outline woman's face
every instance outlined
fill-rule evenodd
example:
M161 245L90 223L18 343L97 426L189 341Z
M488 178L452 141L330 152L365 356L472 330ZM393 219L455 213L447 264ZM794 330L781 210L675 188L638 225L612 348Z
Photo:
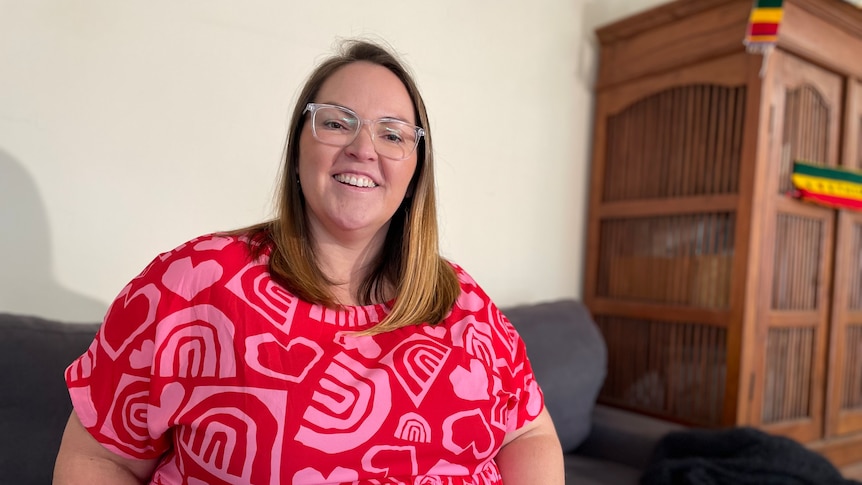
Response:
M307 216L317 243L331 242L364 244L376 236L383 236L388 228L389 221L404 199L417 165L417 151L404 160L387 159L376 154L368 125L362 126L359 134L351 144L341 147L323 144L314 138L309 113L300 137L298 172L302 192L305 198ZM362 119L394 118L416 125L412 100L402 82L389 69L367 62L354 62L339 69L324 82L314 102L338 105L351 109Z

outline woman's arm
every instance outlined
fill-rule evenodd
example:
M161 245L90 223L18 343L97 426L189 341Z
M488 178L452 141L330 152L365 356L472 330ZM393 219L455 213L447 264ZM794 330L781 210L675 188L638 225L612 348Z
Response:
M66 426L55 465L53 479L53 485L68 485L115 484L119 485L148 483L157 464L158 459L142 460L128 459L111 452L99 443L83 426L73 410Z
M550 485L565 485L564 464L561 446L552 421L545 408L536 419L517 430L507 434L504 443L495 460L499 468L505 485L531 485L535 484Z

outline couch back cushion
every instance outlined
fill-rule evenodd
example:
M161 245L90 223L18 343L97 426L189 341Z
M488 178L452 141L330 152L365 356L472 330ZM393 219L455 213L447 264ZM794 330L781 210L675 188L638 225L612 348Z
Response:
M88 348L98 328L98 324L69 324L37 318L0 313L0 483L27 485L51 483L54 463L64 428L72 408L64 377L64 369Z
M604 340L588 311L580 302L568 299L544 303L511 307L502 310L516 328L524 341L536 378L544 393L546 407L552 417L564 451L573 451L589 434L594 405L607 371L607 352Z

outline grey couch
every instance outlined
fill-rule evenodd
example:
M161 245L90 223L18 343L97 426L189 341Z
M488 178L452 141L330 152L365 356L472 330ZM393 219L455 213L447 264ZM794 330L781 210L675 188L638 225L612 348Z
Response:
M593 404L605 374L606 354L603 340L585 308L573 299L548 303L513 307L503 310L517 328L525 341L538 381L543 388L547 406L554 419L566 453L567 483L621 485L635 484L658 437L677 427L663 422ZM62 372L71 361L86 350L98 328L98 324L70 324L37 318L0 313L0 485L42 485L51 483L53 464L71 407Z
M560 300L552 302L506 308L502 310L517 329L526 345L536 378L544 393L546 406L553 419L565 454L566 484L591 485L635 485L647 465L653 448L660 438L670 431L685 429L678 425L594 403L606 375L607 354L604 340L588 311L582 304L574 300Z

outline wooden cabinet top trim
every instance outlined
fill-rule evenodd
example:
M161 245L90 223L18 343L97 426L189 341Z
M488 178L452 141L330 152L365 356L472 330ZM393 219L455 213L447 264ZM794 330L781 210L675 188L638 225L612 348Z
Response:
M605 45L634 36L640 33L654 29L662 25L672 23L684 18L722 6L729 4L739 4L740 8L750 10L753 4L753 0L677 0L653 8L599 28L596 32L601 44ZM785 0L785 4L792 4L803 9L851 35L862 37L862 10L840 0Z

